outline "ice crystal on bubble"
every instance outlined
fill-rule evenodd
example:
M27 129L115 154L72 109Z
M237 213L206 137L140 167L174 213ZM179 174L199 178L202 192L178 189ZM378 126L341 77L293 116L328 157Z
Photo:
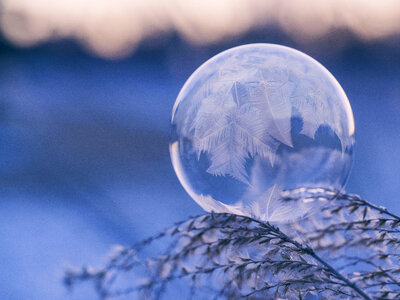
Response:
M240 213L269 221L287 221L304 215L319 204L299 200L296 206L287 207L281 196L281 191L293 190L301 187L340 191L343 187L350 169L354 139L354 123L350 105L342 89L335 79L322 65L303 53L283 46L264 44L253 44L230 49L214 57L201 66L188 80L178 97L173 110L172 125L173 133L170 148L173 165L182 184L193 199L207 211ZM269 211L272 207L277 212Z

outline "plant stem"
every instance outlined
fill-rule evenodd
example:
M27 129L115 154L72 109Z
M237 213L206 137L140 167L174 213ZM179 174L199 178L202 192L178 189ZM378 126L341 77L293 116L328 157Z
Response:
M250 217L245 217L252 221L257 223L265 227L279 235L281 239L293 245L301 251L311 256L330 271L335 277L343 282L351 288L365 300L371 300L373 299L360 289L356 284L352 282L342 275L332 266L315 253L311 247L302 245L288 236L284 233L277 227L270 224L259 221Z
M359 198L358 201L359 201L364 204L364 205L376 210L382 213L390 216L399 221L400 221L400 217L388 211L387 208L381 207L373 204L365 200Z
M321 258L310 248L309 247L307 253L320 263L330 270L330 272L334 274L337 278L345 283L354 290L363 298L366 300L372 300L372 298L370 297L359 288L354 283L350 281L333 268L331 265L326 262Z

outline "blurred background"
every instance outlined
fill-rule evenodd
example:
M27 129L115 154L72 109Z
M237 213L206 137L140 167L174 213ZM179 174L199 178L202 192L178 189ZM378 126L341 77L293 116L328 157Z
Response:
M312 56L328 68L342 85L351 102L356 122L356 157L346 191L358 194L399 214L400 144L400 2L396 0L374 1L353 0L299 1L250 0L145 0L0 0L0 299L96 299L91 287L82 286L70 293L61 285L64 268L89 264L99 267L106 259L105 255L114 244L129 245L191 215L202 213L201 209L191 200L180 185L171 166L168 150L169 121L173 103L185 80L200 64L221 51L241 44L258 42L277 43L296 48Z

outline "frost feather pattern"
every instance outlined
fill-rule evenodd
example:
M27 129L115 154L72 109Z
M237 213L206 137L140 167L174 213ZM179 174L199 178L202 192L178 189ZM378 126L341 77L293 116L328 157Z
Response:
M207 171L211 175L222 176L228 175L248 185L250 176L246 170L246 160L258 156L268 159L273 167L278 147L282 144L292 147L291 119L296 112L303 121L301 133L313 140L319 127L323 125L328 126L335 132L341 143L343 152L353 143L347 138L348 124L339 121L344 118L345 112L333 109L329 104L329 98L336 95L335 88L318 68L306 64L297 57L289 54L269 53L258 51L231 56L216 62L219 72L212 74L197 85L201 87L192 95L195 103L190 109L185 109L185 104L178 112L176 116L177 129L180 134L191 138L198 160L202 154L206 154L211 163Z
M245 169L245 162L247 158L258 154L263 157L268 157L272 165L275 153L279 143L268 134L265 129L265 122L261 116L261 111L256 109L248 100L246 88L242 84L235 82L231 88L232 101L220 106L218 99L211 98L204 101L193 123L194 135L194 139L193 143L199 157L202 152L209 153L211 158L211 164L207 171L211 174L216 175L224 175L228 174L244 183L248 184L247 173Z

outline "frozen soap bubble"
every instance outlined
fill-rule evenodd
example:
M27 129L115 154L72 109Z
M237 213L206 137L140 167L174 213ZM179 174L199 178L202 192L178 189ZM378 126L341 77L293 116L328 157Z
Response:
M302 52L287 47L271 44L251 44L230 49L215 56L198 68L187 81L180 92L173 108L170 150L173 165L180 182L192 198L206 211L227 212L248 216L270 222L288 222L306 215L336 196L343 188L351 167L354 138L354 120L349 102L342 88L336 80L322 65Z

